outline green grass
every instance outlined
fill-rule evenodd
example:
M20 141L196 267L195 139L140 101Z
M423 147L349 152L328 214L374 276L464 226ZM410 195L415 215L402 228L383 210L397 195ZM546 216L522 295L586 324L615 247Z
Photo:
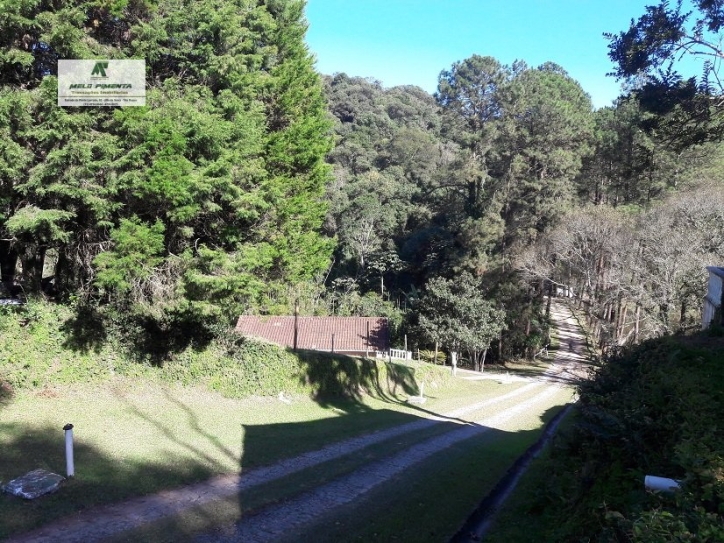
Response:
M111 540L115 542L133 541L139 543L173 542L182 541L204 531L231 524L249 512L327 483L338 477L343 476L366 464L403 450L421 440L428 439L449 431L452 423L443 423L415 432L404 434L335 460L247 490L242 491L235 495L193 508L180 515L162 520L122 534Z
M312 540L319 543L332 543L338 541L390 541L416 543L446 541L455 534L478 504L490 491L518 457L538 438L543 427L570 399L570 390L561 390L560 394L551 399L549 405L526 412L500 428L492 429L481 435L454 445L417 465L388 483L374 490L362 500L343 508L333 516L288 539L297 541ZM518 427L519 431L511 431L510 427Z
M536 535L538 541L546 541L544 533L550 519L543 519L544 510L540 506L541 489L545 489L550 475L551 450L561 435L566 435L576 422L576 414L573 410L561 422L553 441L549 443L538 457L534 459L513 492L495 516L494 522L485 536L486 543L506 543L527 541L532 533Z
M248 468L319 447L328 442L408 421L417 411L404 403L406 396L419 393L419 384L425 381L428 393L463 397L474 393L466 382L447 390L453 381L445 369L424 364L399 364L312 352L294 353L271 345L242 341L232 335L203 345L190 344L160 360L136 356L103 328L103 322L87 317L79 321L69 307L35 301L19 311L0 307L0 481L7 481L39 466L64 474L62 426L70 421L76 428L76 477L58 493L29 503L0 494L0 539L85 508L202 480L216 474L238 472L241 466ZM279 391L294 399L290 406L276 399ZM254 432L253 446L249 446L248 433Z
M268 345L225 339L202 346L191 345L172 354L160 364L132 357L111 338L101 341L79 342L74 334L78 324L67 307L36 303L21 312L0 312L0 480L5 482L38 467L64 474L63 425L73 422L76 441L76 477L66 482L58 493L30 502L0 494L0 540L85 509L200 481L219 474L234 473L319 448L328 443L414 420L428 412L443 413L514 389L522 384L501 385L492 380L472 381L451 378L450 369L423 363L394 364L312 352L294 353ZM245 510L288 496L356 468L361 462L397 452L414 440L432 436L446 429L443 424L419 433L383 443L369 451L300 473L214 508L210 517L215 522L238 516L241 504ZM200 511L172 521L196 530L210 514ZM403 400L416 393L424 382L427 402L422 408L410 406ZM542 371L537 365L510 368L523 373ZM275 397L280 391L293 400L289 406Z
M494 371L501 374L510 373L511 375L515 375L533 377L543 374L549 367L555 354L549 352L549 357L538 357L534 360L520 359L506 362L505 367L496 368Z
M407 422L425 414L388 394L384 399L365 395L361 400L314 401L298 394L289 406L275 398L230 399L199 387L172 386L117 376L111 381L91 386L59 386L19 392L2 407L0 427L0 480L7 481L39 466L64 474L63 424L73 422L76 445L76 477L57 493L32 502L25 502L8 495L0 495L0 538L27 530L79 510L206 479L216 474L231 473L296 455L348 437ZM494 382L440 381L429 379L426 409L441 412L497 394L503 387Z
M543 426L571 397L571 390L562 389L549 402L481 435L457 444L416 465L390 482L374 490L368 495L299 533L290 534L290 540L324 542L349 541L441 541L449 538L516 459L538 438ZM383 443L274 483L193 509L173 518L169 518L118 537L113 541L164 542L192 540L195 534L217 527L222 531L257 507L289 497L329 481L367 463L382 459L423 440L450 430L445 424L410 435L400 436ZM536 393L532 393L504 403L495 410L508 408ZM521 431L509 431L513 426Z

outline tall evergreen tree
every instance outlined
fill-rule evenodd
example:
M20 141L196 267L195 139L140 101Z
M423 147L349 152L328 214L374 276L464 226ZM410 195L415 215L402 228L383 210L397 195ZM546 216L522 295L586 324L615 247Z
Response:
M303 281L327 266L333 243L320 232L326 209L322 198L330 171L323 161L332 144L320 80L304 42L304 1L250 0L81 0L61 4L32 0L0 4L0 130L4 136L0 154L0 243L0 262L6 279L20 256L23 281L30 291L38 289L44 269L54 268L55 278L69 289L92 292L98 287L115 301L129 301L154 313L259 308L265 294L281 283ZM58 58L138 58L146 60L147 106L143 108L58 108L56 104ZM147 248L140 248L133 238L154 240ZM131 270L141 261L150 269L140 274Z
M575 194L573 180L581 169L583 158L590 153L593 130L592 106L589 95L561 67L549 62L537 68L520 70L503 92L505 107L501 123L498 155L501 159L503 209L502 216L506 224L505 245L527 244L553 225L572 202Z

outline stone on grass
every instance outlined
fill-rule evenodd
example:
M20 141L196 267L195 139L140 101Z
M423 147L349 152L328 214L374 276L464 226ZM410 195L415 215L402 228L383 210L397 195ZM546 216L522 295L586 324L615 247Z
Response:
M424 395L424 387L425 383L423 382L421 386L420 395L418 396L412 396L408 397L407 401L410 403L416 403L423 404L426 402L426 398Z
M2 487L5 492L30 500L51 492L55 492L65 478L59 475L43 469L36 469L22 476L10 481Z

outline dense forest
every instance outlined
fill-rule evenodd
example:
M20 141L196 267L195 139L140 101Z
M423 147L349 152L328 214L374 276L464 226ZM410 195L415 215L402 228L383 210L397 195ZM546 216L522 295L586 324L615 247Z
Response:
M713 65L706 65L703 81L685 80L654 62L673 55L668 39L688 23L666 4L650 10L627 32L611 36L610 50L630 89L609 107L594 110L586 91L559 65L502 64L492 57L475 55L442 69L434 96L412 86L385 88L379 81L340 74L320 76L305 43L304 2L275 0L79 0L61 3L32 0L0 5L0 268L7 295L49 297L95 319L128 322L158 339L180 331L191 338L215 333L243 313L288 314L297 305L304 314L390 316L398 338L408 333L413 348L440 347L466 353L472 363L532 355L548 342L550 295L575 295L603 349L697 326L707 266L724 260L724 167ZM57 59L62 58L144 58L147 70L147 106L140 108L57 108ZM701 1L700 23L716 33L721 17Z

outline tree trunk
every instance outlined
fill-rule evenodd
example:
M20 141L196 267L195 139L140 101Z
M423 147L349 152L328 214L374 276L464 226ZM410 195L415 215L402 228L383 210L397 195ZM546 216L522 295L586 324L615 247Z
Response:
M601 290L603 286L604 270L604 258L602 255L596 260L595 273L595 283L593 291L593 297L595 301L598 301Z
M553 292L554 286L552 282L548 281L548 297L546 307L546 319L550 319L550 314Z
M634 339L634 343L637 343L639 338L640 313L641 308L639 304L636 305L635 320Z
M619 304L618 318L616 323L616 327L615 336L616 340L620 345L619 340L624 333L625 319L626 321L628 307L625 302L620 301Z
M481 359L479 363L479 371L482 372L484 371L484 366L488 349L487 347L486 349L484 349L482 354Z
M18 254L14 250L10 248L10 241L0 241L0 281L9 283L13 281L18 258Z
M669 304L670 303L667 302L659 304L659 311L661 320L664 325L666 333L670 330L669 323Z
M26 283L27 291L36 294L41 293L43 267L45 252L45 248L38 248L37 251L31 254L26 253L20 257L23 269L23 277Z
M586 308L587 323L590 327L592 324L593 299L593 294L589 285L588 287L587 285L586 290L588 301Z
M55 279L55 287L58 293L62 293L64 291L66 283L71 284L73 283L73 278L71 275L71 271L66 253L66 248L62 246L58 248L58 258L56 262L54 273Z

